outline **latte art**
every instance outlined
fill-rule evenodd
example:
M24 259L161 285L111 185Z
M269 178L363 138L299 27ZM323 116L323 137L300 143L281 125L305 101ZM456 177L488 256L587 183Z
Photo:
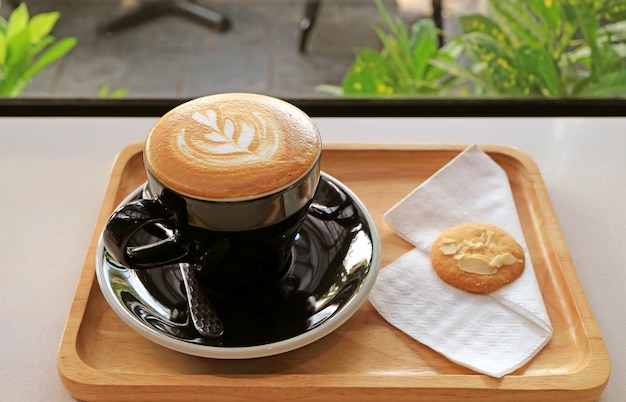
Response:
M192 119L204 128L199 130L189 130L182 128L178 135L177 141L179 150L184 157L199 164L206 165L230 165L243 164L247 162L264 161L269 161L278 149L279 139L276 128L271 126L257 113L235 115L224 119L223 114L210 109L204 113L197 112L192 115Z
M162 184L174 191L194 198L223 201L231 201L262 197L292 186L315 169L319 169L318 163L321 152L321 140L318 130L310 118L298 108L284 101L263 95L232 93L209 96L192 100L176 107L160 118L148 135L144 151L144 159L148 172Z

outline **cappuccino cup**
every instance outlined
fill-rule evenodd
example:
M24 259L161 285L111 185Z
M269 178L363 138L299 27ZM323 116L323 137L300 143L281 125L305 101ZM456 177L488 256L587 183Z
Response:
M203 287L211 293L233 296L253 294L276 285L288 274L291 264L293 242L306 216L320 179L319 163L322 147L320 135L314 123L303 111L288 103L269 96L241 93L231 93L202 97L182 104L162 116L148 133L143 154L147 180L140 198L120 206L112 213L103 231L103 241L106 252L116 261L125 267L133 269L151 269L185 262L193 266Z

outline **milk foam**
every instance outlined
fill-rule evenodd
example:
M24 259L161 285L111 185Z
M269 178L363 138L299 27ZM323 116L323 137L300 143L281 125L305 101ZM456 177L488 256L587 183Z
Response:
M190 118L202 126L200 130L189 130L182 128L178 134L176 142L181 155L188 160L201 165L235 165L258 161L271 161L279 146L280 138L278 133L279 127L274 127L257 112L236 116L236 120L227 117L219 119L222 112L210 109L203 113L196 112Z
M182 104L165 114L155 125L147 137L144 155L146 166L152 175L167 187L183 194L203 199L228 200L262 196L290 186L308 173L315 165L321 153L321 137L310 117L296 107L276 98L252 94L219 94L196 99Z

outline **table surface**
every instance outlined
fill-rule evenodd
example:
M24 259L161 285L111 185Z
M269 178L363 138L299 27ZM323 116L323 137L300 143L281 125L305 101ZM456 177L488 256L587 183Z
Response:
M0 229L0 338L0 386L5 401L73 401L59 380L56 366L57 349L97 217L112 164L118 151L129 143L143 140L156 118L0 117L0 209L5 212ZM626 207L626 118L315 118L325 142L468 144L472 143L515 146L527 152L538 164L585 293L605 341L611 361L611 379L599 401L622 401L626 391L626 343L622 341L626 330L626 293L622 290L626 280Z

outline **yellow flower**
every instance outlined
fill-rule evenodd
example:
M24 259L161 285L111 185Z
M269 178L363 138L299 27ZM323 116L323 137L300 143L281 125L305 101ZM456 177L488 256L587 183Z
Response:
M487 63L491 61L495 56L495 53L491 52L487 54L485 54L480 57L483 62Z
M377 86L377 93L385 95L389 95L393 94L393 88L390 87L385 85L386 84L379 83Z
M505 68L509 68L509 65L507 61L501 58L499 58L495 61L502 67Z

